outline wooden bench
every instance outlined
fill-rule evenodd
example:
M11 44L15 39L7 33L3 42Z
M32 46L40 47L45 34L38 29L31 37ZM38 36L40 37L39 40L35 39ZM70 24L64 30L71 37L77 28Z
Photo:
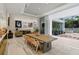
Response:
M0 55L3 55L4 54L7 42L7 40L2 40L0 43Z

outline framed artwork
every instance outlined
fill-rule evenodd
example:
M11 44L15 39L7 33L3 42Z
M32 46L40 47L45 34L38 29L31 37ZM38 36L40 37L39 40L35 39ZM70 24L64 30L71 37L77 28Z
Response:
M33 22L33 27L37 27L37 23L35 22Z
M28 28L28 23L26 22L22 22L22 27L24 28Z
M28 27L33 27L33 23L28 23Z
M18 20L16 21L15 22L15 27L17 28L21 28L22 26L22 22Z

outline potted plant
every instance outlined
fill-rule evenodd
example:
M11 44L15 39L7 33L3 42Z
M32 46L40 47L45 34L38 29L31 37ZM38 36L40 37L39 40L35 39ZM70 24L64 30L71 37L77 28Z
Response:
M38 28L34 28L34 33L37 34L38 34L39 30Z

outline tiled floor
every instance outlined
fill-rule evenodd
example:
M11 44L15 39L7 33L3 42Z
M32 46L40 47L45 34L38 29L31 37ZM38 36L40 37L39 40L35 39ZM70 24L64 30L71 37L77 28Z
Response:
M18 38L9 39L8 42L8 46L7 44L8 49L6 51L8 52L5 54L10 55L26 55L33 54L24 42L23 38L22 37L18 37Z
M52 49L49 51L43 54L44 55L75 55L79 54L79 40L76 40L71 38L61 37L57 37L58 39L52 42ZM19 38L8 39L8 46L7 44L8 49L6 49L6 54L9 55L33 55L38 53L35 52L27 46L28 45L24 43L24 41L23 37L17 37Z

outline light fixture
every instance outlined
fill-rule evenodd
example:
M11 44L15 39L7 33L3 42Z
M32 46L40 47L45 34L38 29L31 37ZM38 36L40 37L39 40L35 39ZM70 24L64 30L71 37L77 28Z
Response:
M39 10L41 9L39 8L38 8Z

